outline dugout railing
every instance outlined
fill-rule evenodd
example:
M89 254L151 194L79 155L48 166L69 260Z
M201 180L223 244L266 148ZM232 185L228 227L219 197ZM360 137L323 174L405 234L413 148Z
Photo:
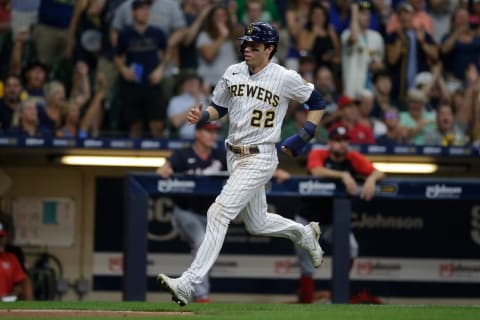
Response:
M176 175L169 179L161 179L156 174L134 173L129 173L125 180L125 205L126 211L124 217L124 260L123 299L127 301L134 300L142 301L146 299L147 285L147 258L148 244L147 235L148 231L147 218L149 197L157 195L175 195L190 194L196 196L217 195L220 191L226 176L192 176ZM332 261L332 303L347 303L349 298L349 243L348 236L350 228L351 197L347 196L343 187L331 182L306 176L296 176L281 184L271 181L267 188L267 196L294 197L333 197L333 227L334 231ZM426 200L480 200L480 183L474 179L457 179L435 178L423 179L405 178L386 179L377 185L376 198L385 199Z

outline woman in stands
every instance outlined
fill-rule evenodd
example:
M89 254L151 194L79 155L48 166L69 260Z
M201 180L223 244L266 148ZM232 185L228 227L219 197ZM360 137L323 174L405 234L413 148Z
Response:
M13 118L13 125L7 132L8 135L24 138L34 137L41 138L49 137L53 134L46 128L39 125L37 110L36 101L32 99L28 99L23 101L20 106L16 111Z

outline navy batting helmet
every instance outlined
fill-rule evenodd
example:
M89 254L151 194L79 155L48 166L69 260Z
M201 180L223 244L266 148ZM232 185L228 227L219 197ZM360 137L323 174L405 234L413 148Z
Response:
M279 40L279 36L277 30L271 25L267 23L263 22L255 22L249 24L245 29L245 34L238 39L244 41L260 43L267 43L277 45Z

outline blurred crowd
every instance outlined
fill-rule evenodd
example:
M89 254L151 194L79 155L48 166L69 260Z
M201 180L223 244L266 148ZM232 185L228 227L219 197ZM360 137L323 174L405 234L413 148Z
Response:
M41 137L109 137L193 139L195 128L186 123L187 109L199 102L208 103L213 88L229 65L241 61L238 38L250 22L259 21L271 22L280 32L280 40L275 62L297 71L321 92L327 104L327 110L315 140L324 143L330 129L341 126L347 127L350 142L356 144L403 144L451 146L480 145L480 0L177 0L0 0L0 136ZM291 103L281 135L286 138L303 126L308 106Z

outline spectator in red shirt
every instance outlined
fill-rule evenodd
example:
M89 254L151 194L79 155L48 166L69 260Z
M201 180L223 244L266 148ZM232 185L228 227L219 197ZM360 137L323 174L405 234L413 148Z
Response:
M359 110L357 105L353 99L347 96L341 96L337 102L340 118L337 122L333 123L328 129L331 130L341 126L347 128L347 133L350 143L355 144L374 144L375 142L374 134L371 128L359 122L360 116Z
M4 222L0 221L0 297L1 301L16 301L18 298L23 299L25 294L26 275L25 274L20 263L15 254L8 252L5 250L8 240L8 234L6 226Z
M347 128L339 126L329 131L328 144L328 149L314 149L309 153L307 161L307 168L310 175L341 182L349 195L358 196L365 201L369 201L374 197L376 182L384 178L384 173L374 168L373 164L364 156L358 152L349 150L349 137ZM299 211L302 215L296 214L295 220L306 225L309 215L320 221L322 232L320 240L328 248L332 241L332 198L308 197L303 199L302 207ZM308 259L308 255L301 249L297 247L295 249L298 256L301 273L299 288L299 303L312 303L315 297L315 287L313 277L315 270ZM358 256L359 247L354 235L350 232L350 256L352 260ZM376 297L363 293L362 297L369 297L368 303L381 303ZM359 176L365 179L361 192L356 180ZM352 295L351 302L357 302Z

